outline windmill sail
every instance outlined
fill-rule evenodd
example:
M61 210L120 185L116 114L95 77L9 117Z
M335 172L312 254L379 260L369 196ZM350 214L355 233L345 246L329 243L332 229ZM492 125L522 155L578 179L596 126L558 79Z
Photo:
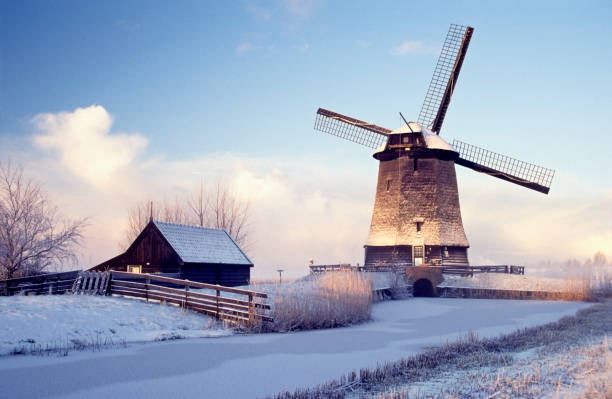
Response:
M458 140L454 140L452 145L459 154L459 158L455 160L455 163L469 168L534 190L546 194L548 194L555 171L551 169L546 168L525 162L462 142Z
M314 128L317 130L375 149L386 143L387 137L391 130L366 122L324 109L319 108L317 112Z
M453 24L451 24L438 60L422 107L417 121L422 125L439 134L462 66L474 29L472 27Z

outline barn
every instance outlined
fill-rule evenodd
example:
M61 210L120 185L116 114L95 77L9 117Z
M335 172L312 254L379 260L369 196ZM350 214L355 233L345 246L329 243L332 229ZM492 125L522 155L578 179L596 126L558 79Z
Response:
M137 273L158 273L184 279L201 282L229 286L236 286L248 284L253 264L227 232L222 230L155 221L151 220L125 252L94 267L89 270L108 270L125 271Z

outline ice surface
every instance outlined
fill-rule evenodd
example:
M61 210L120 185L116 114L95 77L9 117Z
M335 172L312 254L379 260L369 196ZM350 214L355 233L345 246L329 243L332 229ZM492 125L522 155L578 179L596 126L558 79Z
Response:
M518 328L559 319L589 305L584 303L566 302L423 298L389 301L373 305L373 321L354 327L280 334L236 335L212 339L184 340L131 345L127 348L113 349L98 353L80 352L64 358L27 356L0 358L0 383L8 397L110 398L115 397L149 398L188 397L226 398L251 398L317 384L362 367L372 367L381 362L397 359L421 351L425 346L441 344L471 330L482 336L492 336Z

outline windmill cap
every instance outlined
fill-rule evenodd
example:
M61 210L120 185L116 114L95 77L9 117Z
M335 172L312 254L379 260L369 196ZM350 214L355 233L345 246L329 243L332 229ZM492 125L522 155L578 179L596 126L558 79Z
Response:
M432 132L432 131L416 122L409 122L401 127L392 131L390 135L396 134L409 133L422 133L427 147L429 149L434 149L450 151L457 152L453 147L438 135ZM384 151L386 147L386 143L374 151L374 154Z

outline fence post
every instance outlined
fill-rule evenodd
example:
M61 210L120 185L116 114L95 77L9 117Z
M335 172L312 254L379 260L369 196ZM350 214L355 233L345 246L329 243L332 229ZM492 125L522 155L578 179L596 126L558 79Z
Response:
M184 307L187 308L188 304L189 287L189 286L188 282L185 282L185 298Z
M249 299L249 312L251 321L254 322L255 320L256 315L255 312L254 297L252 293L249 293L248 297Z
M222 318L220 316L219 305L220 291L218 288L216 291L216 315L218 319Z
M112 295L112 286L111 284L113 279L113 275L112 271L108 271L107 273L108 273L107 279L105 292L104 295Z
M151 282L149 275L146 280L145 288L146 302L148 302L149 298L149 288L150 280Z

